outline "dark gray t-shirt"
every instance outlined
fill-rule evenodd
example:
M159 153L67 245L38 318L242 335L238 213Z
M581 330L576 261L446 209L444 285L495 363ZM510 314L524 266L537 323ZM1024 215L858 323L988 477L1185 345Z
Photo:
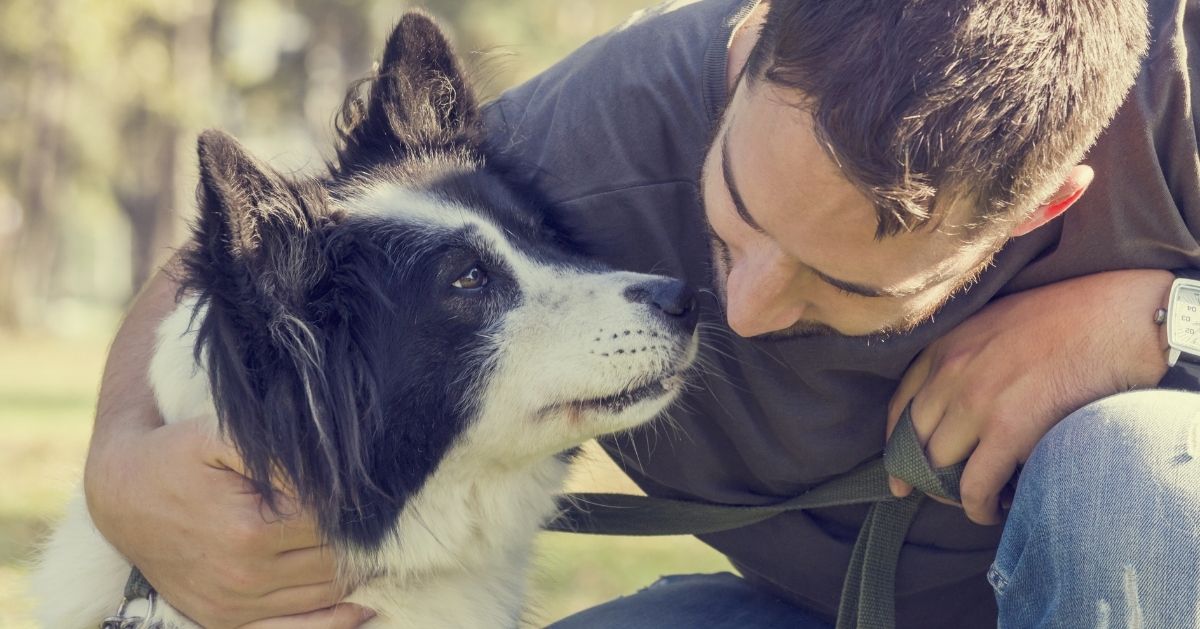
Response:
M1009 244L977 284L912 333L884 338L814 338L769 342L735 337L710 303L703 314L715 331L706 337L706 371L699 385L671 414L675 428L666 423L605 442L607 451L647 493L740 504L774 503L881 455L884 440L886 407L900 376L921 349L1000 295L1090 273L1116 269L1200 267L1200 200L1195 111L1188 54L1200 32L1196 11L1185 14L1185 0L1154 0L1152 48L1137 85L1112 125L1085 160L1098 172L1091 189L1065 217ZM491 139L548 195L556 214L586 240L597 256L618 267L677 275L703 287L710 283L705 221L698 195L699 168L726 101L726 50L733 26L749 7L745 0L673 2L641 13L616 30L589 43L535 79L506 93L487 110ZM995 601L985 577L1002 529L971 524L960 509L926 501L908 537L896 576L900 627L981 627L995 624ZM747 578L832 620L851 548L866 509L849 507L783 515L743 529L702 538L727 555Z

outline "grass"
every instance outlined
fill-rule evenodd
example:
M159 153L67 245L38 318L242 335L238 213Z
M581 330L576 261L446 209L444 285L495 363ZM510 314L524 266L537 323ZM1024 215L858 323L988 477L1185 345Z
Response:
M35 626L31 616L32 603L24 591L28 564L38 540L45 535L49 523L58 517L79 475L85 455L98 385L110 330L74 338L58 339L0 336L0 576L0 628L25 629ZM636 590L663 574L728 570L730 565L720 555L692 538L614 538L557 534L541 535L531 590L531 614L540 624ZM590 446L573 473L570 490L637 491L632 485L598 449Z

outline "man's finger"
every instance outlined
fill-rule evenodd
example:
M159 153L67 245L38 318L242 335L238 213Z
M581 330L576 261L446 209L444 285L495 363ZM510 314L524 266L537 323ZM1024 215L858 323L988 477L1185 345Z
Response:
M962 417L954 421L940 421L929 438L925 448L925 453L932 467L939 468L956 464L962 461L967 460L978 444L977 432L970 421L962 421ZM930 498L947 505L962 506L956 501L931 495ZM893 484L893 494L896 495Z
M939 468L953 465L966 460L979 443L977 423L971 418L957 416L951 421L941 421L937 426L925 446L926 454L932 467Z
M196 440L195 445L203 462L210 466L231 471L240 475L246 476L245 466L240 454L230 441L218 434L214 434L212 430L200 422L187 422L193 425L191 438Z
M889 405L886 430L885 440L889 440L904 410L925 384L932 367L932 352L926 351L920 354L907 369L895 391ZM913 489L911 485L900 479L889 476L889 488L893 496L900 498L910 495Z
M283 552L271 566L271 574L267 578L275 577L277 582L286 587L292 587L325 583L335 580L337 571L337 564L335 560L332 547L326 546L319 546Z
M918 441L925 449L932 436L942 425L945 406L936 396L930 393L931 389L926 382L924 387L918 390L911 401L911 419ZM889 489L895 497L906 497L912 492L912 486L902 480L889 476Z
M892 397L888 410L887 425L885 436L889 439L904 409L912 400L920 389L924 386L932 368L932 361L931 354L927 351L921 353L906 370Z
M255 600L254 605L256 620L287 616L305 615L329 608L341 602L348 594L348 588L341 584L331 581L323 583L284 588L269 593Z
M1005 447L991 447L988 441L982 441L968 460L960 485L963 507L969 520L981 525L999 525L1003 519L1000 496L1002 490L1016 472L1018 461Z
M911 494L913 487L904 481L895 477L889 476L889 488L893 496L900 498L904 498Z
M371 610L351 604L341 604L336 606L304 614L265 619L244 625L242 629L352 629L359 626L372 618L374 614Z
M245 524L258 530L255 535L262 541L255 546L274 554L321 546L323 542L314 516L286 493L278 492L274 495L275 501L273 509L258 493L240 494L233 499L243 517L253 519ZM232 476L233 472L223 472Z
M275 553L281 553L319 547L324 543L314 516L308 511L292 503L285 498L276 504L277 513L265 504L260 505L260 512L265 526L269 527L271 536L270 547Z

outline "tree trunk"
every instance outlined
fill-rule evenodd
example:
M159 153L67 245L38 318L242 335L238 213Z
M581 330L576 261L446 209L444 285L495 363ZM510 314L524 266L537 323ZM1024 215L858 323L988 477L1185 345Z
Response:
M169 88L178 94L177 102L184 103L178 110L165 113L138 108L126 118L124 154L129 158L130 175L118 177L116 198L129 220L131 229L131 277L133 286L140 287L171 254L171 247L178 242L179 228L192 203L186 182L194 180L194 172L183 166L190 163L180 157L189 153L190 146L183 135L189 121L198 114L193 110L216 98L212 92L212 36L213 2L198 0L191 4L191 11L175 24L165 25L164 32L170 51L176 80Z
M21 144L23 150L17 170L15 195L21 218L4 272L6 276L0 283L0 324L9 328L22 328L44 321L51 295L53 275L58 249L58 205L61 200L59 164L62 152L62 127L67 87L59 49L48 48L41 51L31 64L24 118L30 121ZM43 5L43 24L50 29L56 23L57 1L47 0Z

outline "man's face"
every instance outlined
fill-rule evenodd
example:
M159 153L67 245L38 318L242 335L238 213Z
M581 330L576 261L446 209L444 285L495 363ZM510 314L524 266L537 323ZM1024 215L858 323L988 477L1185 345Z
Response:
M740 335L780 337L827 334L860 335L908 329L929 317L985 264L996 247L996 239L969 244L951 234L950 218L940 228L876 239L877 216L871 201L843 176L814 133L809 115L795 105L795 96L763 81L739 81L704 162L701 191L712 236L714 283L731 328Z

